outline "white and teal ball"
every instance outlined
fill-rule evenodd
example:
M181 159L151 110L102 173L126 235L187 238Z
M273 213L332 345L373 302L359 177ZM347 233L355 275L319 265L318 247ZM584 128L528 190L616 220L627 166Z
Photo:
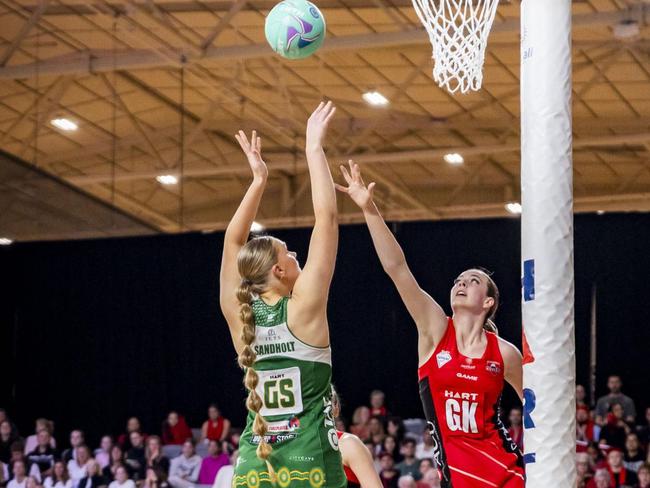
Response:
M306 0L286 0L277 4L266 17L265 26L265 33L267 41L275 52L288 59L299 59L307 57L314 53L322 44L325 38L326 28L325 20L322 14L314 4Z

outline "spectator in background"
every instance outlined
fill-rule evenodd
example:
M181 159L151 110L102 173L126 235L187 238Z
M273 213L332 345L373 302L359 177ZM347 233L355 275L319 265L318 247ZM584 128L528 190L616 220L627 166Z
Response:
M13 478L13 463L16 461L22 461L27 465L25 456L23 452L24 450L24 445L20 441L16 441L11 447L11 457L8 464L7 468L9 472L9 478Z
M515 407L511 409L509 416L509 422L510 426L508 429L508 433L510 437L517 445L519 449L523 451L523 436L522 415L522 411L520 407Z
M197 483L202 461L201 457L195 454L195 448L192 440L186 440L182 448L182 454L171 460L171 464L169 474L169 482L173 488L191 488L193 484Z
M408 439L403 440L401 444L401 455L403 456L403 460L399 463L396 466L402 476L409 475L413 477L416 481L422 478L419 469L419 461L415 458L416 445L415 440L406 438Z
M2 462L0 462L0 487L6 487L7 484L9 480L9 469L7 464Z
M52 475L46 478L43 484L44 488L73 488L73 483L71 479L67 470L66 463L60 460L55 462L52 472Z
M650 407L647 407L645 411L645 417L644 422L639 424L637 428L637 432L641 443L644 447L650 451L648 448L650 443Z
M136 482L144 479L146 465L146 461L143 435L138 431L131 431L129 437L131 448L126 453L125 461L131 475Z
M631 430L623 418L624 412L623 407L617 403L611 404L611 410L607 417L607 422L602 428L600 433L599 442L605 441L610 446L620 449L624 448L626 436Z
M373 417L374 416L379 417L382 422L386 419L388 415L388 411L385 406L385 394L380 390L373 390L370 395L370 416Z
M593 477L587 485L587 488L612 488L610 476L606 469L598 469L595 473Z
M397 488L398 486L399 472L395 469L394 464L394 460L392 456L388 453L383 453L379 455L380 467L381 468L379 474L380 479L384 488Z
M157 436L151 436L147 439L146 456L146 469L154 472L148 474L149 484L158 487L166 484L170 465L169 459L162 454L162 446L160 438Z
M112 482L115 478L115 474L118 467L122 466L126 467L124 459L124 454L122 448L118 445L114 445L111 449L110 454L110 458L109 465L103 469L103 476L107 482Z
M625 442L624 459L624 463L625 468L636 473L645 460L645 454L641 448L637 433L631 432L627 436Z
M436 469L431 469L422 477L422 484L428 488L441 488L440 479L438 473Z
M199 477L198 480L199 484L207 484L212 485L220 469L224 466L229 465L229 458L228 454L222 452L221 444L217 441L211 440L208 444L208 455L203 459L199 473Z
M63 461L67 463L72 459L76 459L77 453L77 449L81 446L85 444L85 437L83 431L79 430L73 430L70 434L70 443L71 447L63 451L62 457Z
M15 460L12 464L13 479L10 480L6 488L25 488L26 484L27 474L25 462L21 460Z
M11 422L7 418L0 423L0 462L5 463L9 463L11 456L11 445L19 439L18 435L12 426Z
M231 425L229 420L222 416L221 412L216 404L211 404L208 408L208 418L202 425L201 441L204 442L211 440L223 441L229 436Z
M403 475L399 477L398 482L398 488L417 488L417 486L416 482L412 476L408 475Z
M387 423L387 434L392 436L396 438L398 443L400 443L404 440L405 430L404 423L400 417L393 416L388 418Z
M589 465L591 470L595 473L596 470L603 467L606 462L603 457L603 454L599 447L596 443L590 443L586 451L589 458Z
M385 433L384 426L380 417L375 416L371 418L368 425L369 429L369 438L372 442L375 447L375 450L378 454L381 446L386 435Z
M622 383L621 378L617 375L612 375L608 377L607 386L609 390L608 394L598 399L596 406L596 423L601 426L607 424L607 415L614 404L620 404L623 408L623 418L626 422L634 424L636 417L636 411L634 403L632 399L622 393Z
M435 468L433 459L429 458L424 458L419 461L419 470L421 478L422 479L424 478L427 472L431 470L436 470L433 468Z
M363 440L367 439L369 435L370 408L363 406L359 406L361 407L356 408L353 414L352 420L352 424L350 428L350 432L358 437Z
M421 442L417 444L416 451L416 458L421 459L427 458L432 459L434 458L434 442L432 437L428 429L425 429L422 435Z
M638 482L635 488L650 488L650 464L645 463L639 469L637 474Z
M576 406L579 407L585 406L585 407L589 408L589 405L587 404L586 397L586 390L584 386L577 383L576 388Z
M581 453L576 453L577 488L585 488L591 479L593 475L590 468L589 458L588 453L585 452Z
M76 459L71 459L67 464L67 469L71 479L72 479L74 487L77 488L78 482L87 475L87 469L90 462L92 460L89 448L84 445L77 448L77 455Z
M25 441L24 448L24 454L27 455L31 452L37 447L38 443L38 432L42 430L47 430L50 435L50 444L53 449L56 449L56 442L53 436L54 424L50 421L44 418L40 418L35 421L35 434L28 436Z
M32 476L28 476L25 481L25 488L42 488L42 487L36 479L36 478Z
M136 488L134 483L129 477L126 467L121 466L116 469L115 474L115 480L110 483L108 488Z
M136 432L140 433L143 443L147 436L144 432L142 432L140 421L137 417L130 417L127 422L126 432L120 435L117 441L121 448L126 452L132 447L131 440L131 433Z
M387 453L391 455L395 463L401 462L402 456L400 453L400 449L397 441L395 437L387 435L382 443L380 452Z
M607 470L610 476L610 482L612 487L616 488L633 485L637 482L636 474L633 472L626 469L623 464L623 452L617 448L612 448L607 455Z
M113 440L111 436L106 435L101 438L100 447L94 451L94 456L99 465L102 470L110 464L110 453L113 446Z
M87 463L86 472L86 476L80 479L77 488L97 488L108 485L106 481L102 475L102 472L100 467L96 460L92 459Z
M165 445L182 445L188 438L192 438L192 433L183 416L172 410L163 424L162 431L162 443Z
M576 407L576 441L578 446L585 450L590 443L595 442L600 429L596 430L597 427L591 419L591 415L588 408L584 405Z
M37 435L37 445L35 449L30 452L27 456L28 471L31 475L36 477L39 482L52 474L52 469L57 458L56 452L51 445L51 437L49 431L46 429L41 429Z

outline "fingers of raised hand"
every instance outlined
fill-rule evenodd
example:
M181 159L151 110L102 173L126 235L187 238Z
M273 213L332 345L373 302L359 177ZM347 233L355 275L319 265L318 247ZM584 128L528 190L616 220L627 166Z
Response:
M235 135L236 140L237 140L241 147L247 153L250 149L250 145L247 137L243 130L239 130L238 134Z
M344 177L349 186L351 184L353 180L345 166L341 165L339 166Z
M349 191L348 187L346 187L342 185L336 183L334 184L336 189L337 190L344 193L348 193Z

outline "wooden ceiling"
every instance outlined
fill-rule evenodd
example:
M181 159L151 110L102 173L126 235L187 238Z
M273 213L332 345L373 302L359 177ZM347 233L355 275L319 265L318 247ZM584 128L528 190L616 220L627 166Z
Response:
M237 129L257 129L262 135L271 177L259 221L269 227L307 226L312 220L309 187L303 155L305 122L310 112L322 98L333 99L339 110L328 138L327 151L332 168L351 157L362 164L368 179L378 181L377 198L389 220L472 218L507 215L504 204L519 197L519 2L501 2L489 42L482 91L466 95L449 95L432 81L431 46L408 0L323 0L317 3L327 19L327 41L317 54L300 62L281 59L264 43L263 20L275 0L162 0L78 1L0 0L0 148L163 232L224 229L248 182L248 167L233 137ZM650 4L641 0L586 0L574 2L573 88L575 207L577 212L612 211L650 211ZM378 90L391 101L386 108L369 107L360 96L368 90ZM350 202L340 199L341 222L359 222L361 217ZM59 116L75 120L80 129L64 133L49 122ZM635 23L639 34L621 40L618 25ZM451 167L442 158L448 152L462 153L466 163ZM163 186L154 177L170 173L182 178L179 185ZM0 212L0 231L10 217Z

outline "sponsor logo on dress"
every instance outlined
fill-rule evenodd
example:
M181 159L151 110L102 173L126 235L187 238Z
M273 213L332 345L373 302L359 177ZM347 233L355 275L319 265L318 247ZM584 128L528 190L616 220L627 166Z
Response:
M264 436L267 443L272 444L280 443L292 440L298 437L298 434L294 433L288 433L284 434L272 434ZM250 443L257 446L260 442L260 435L255 435L251 438Z
M292 432L300 427L300 419L295 416L288 420L272 422L268 422L267 425L268 432L272 434L283 433L288 432Z
M465 358L465 360L463 364L461 364L461 368L468 370L472 370L476 369L476 365L472 364L473 362L472 358Z
M311 456L296 455L292 455L288 457L289 460L299 462L314 462L315 458Z
M436 356L436 359L438 368L441 368L446 364L452 359L450 352L445 350L441 350Z
M493 375L497 375L501 373L501 367L499 363L495 361L487 361L486 367L486 371L487 371Z
M476 381L478 380L478 376L470 375L463 373L458 372L456 375L459 378L468 380L472 381Z

